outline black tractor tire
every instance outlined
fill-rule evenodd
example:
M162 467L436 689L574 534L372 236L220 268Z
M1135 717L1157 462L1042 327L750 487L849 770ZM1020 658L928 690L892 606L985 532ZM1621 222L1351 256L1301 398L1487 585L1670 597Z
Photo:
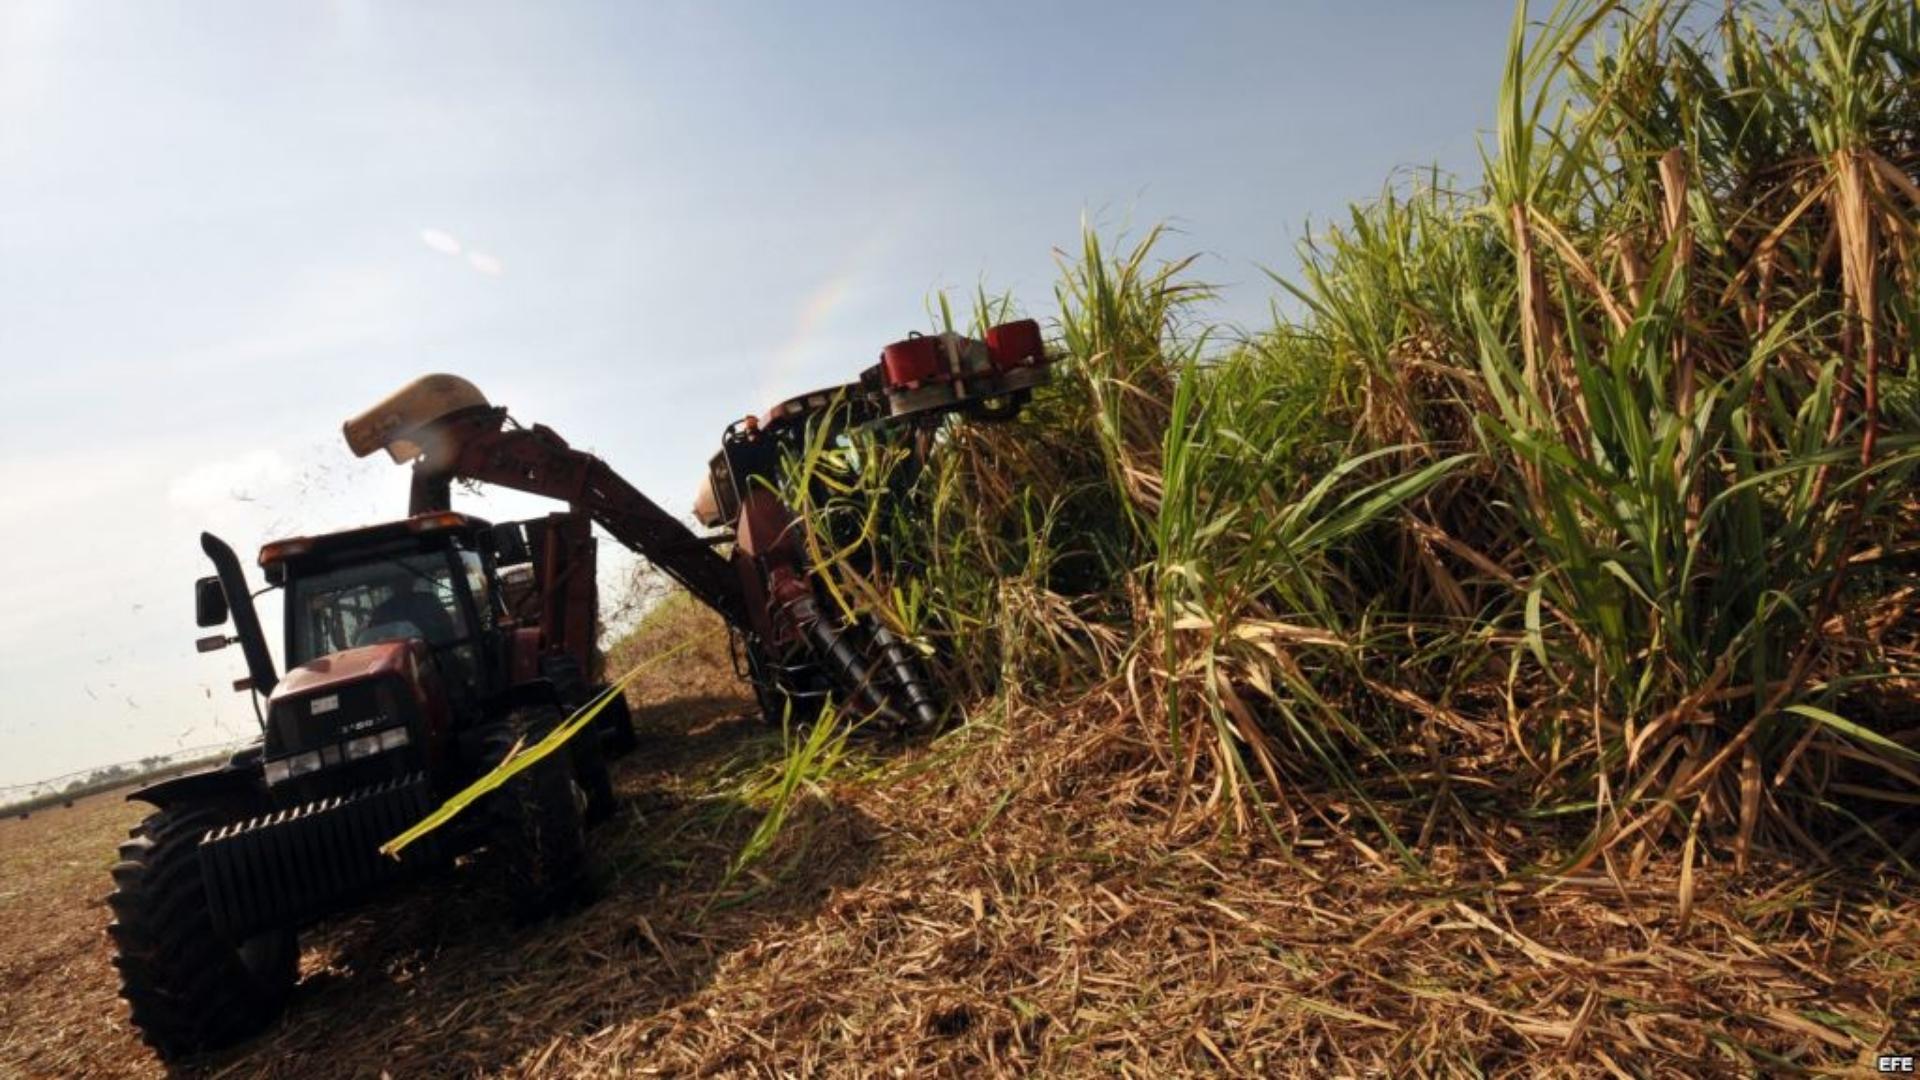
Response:
M568 747L572 752L575 781L585 796L583 823L590 828L611 819L618 805L604 746L591 730L579 734L569 742Z
M179 804L151 813L119 848L119 862L112 869L114 889L108 900L113 917L108 929L114 944L122 996L129 1004L132 1022L164 1061L232 1045L264 1029L280 1015L297 977L299 951L296 933L291 928L270 929L240 944L227 940L215 929L200 866L198 843L207 832L246 816L230 806Z
M566 907L582 896L586 885L584 822L586 795L576 780L573 753L557 751L522 771L489 795L490 861L509 898L515 918L524 921L541 918ZM516 711L504 721L491 724L480 733L484 768L495 768L518 745L532 746L562 718L557 708L544 706Z
M617 692L606 703L596 720L605 757L609 760L617 760L633 752L638 746L638 739L631 708L623 692ZM596 693L604 692L606 688L602 686Z

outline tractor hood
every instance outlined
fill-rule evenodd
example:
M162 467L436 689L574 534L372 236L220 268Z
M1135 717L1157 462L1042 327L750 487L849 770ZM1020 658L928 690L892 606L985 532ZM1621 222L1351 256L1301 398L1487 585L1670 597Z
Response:
M313 750L321 753L320 765L328 766L353 757L344 744L360 736L411 725L422 718L425 645L415 639L377 643L328 655L287 671L269 700L265 751L269 760ZM411 732L405 741L416 741L428 734L424 728Z
M265 737L264 777L278 805L293 806L395 780L421 768L422 754L433 755L437 729L425 707L425 645L415 640L385 642L341 651L288 670L270 699Z
M382 642L349 649L322 657L288 670L281 678L269 701L276 702L298 696L304 696L360 682L381 675L396 675L411 681L417 666L416 650L423 652L425 646L416 640Z

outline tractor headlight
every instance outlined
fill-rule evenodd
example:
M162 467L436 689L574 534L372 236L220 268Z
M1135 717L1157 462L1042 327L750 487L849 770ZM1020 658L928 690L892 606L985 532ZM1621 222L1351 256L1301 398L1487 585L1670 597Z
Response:
M405 726L397 726L353 738L347 741L264 763L264 776L267 784L274 785L330 767L367 758L382 752L403 748L411 744L410 734Z

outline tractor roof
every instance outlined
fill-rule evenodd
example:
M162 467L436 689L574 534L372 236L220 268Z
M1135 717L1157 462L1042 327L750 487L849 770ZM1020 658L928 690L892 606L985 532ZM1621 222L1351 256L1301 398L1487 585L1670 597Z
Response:
M332 557L358 549L381 546L400 540L447 534L469 538L491 528L491 522L451 510L416 515L394 521L315 535L286 538L263 545L259 554L259 564L264 567L273 567L291 560Z

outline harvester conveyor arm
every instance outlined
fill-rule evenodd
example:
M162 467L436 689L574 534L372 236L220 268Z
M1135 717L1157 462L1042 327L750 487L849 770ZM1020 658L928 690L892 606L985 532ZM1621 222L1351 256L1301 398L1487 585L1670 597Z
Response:
M741 585L733 567L705 540L638 490L598 457L570 447L556 432L538 424L531 428L507 427L504 411L495 409L446 422L435 443L440 453L429 452L417 463L412 513L445 508L449 482L455 478L493 484L567 502L573 509L585 513L614 537L653 564L737 628L748 629L750 621Z

